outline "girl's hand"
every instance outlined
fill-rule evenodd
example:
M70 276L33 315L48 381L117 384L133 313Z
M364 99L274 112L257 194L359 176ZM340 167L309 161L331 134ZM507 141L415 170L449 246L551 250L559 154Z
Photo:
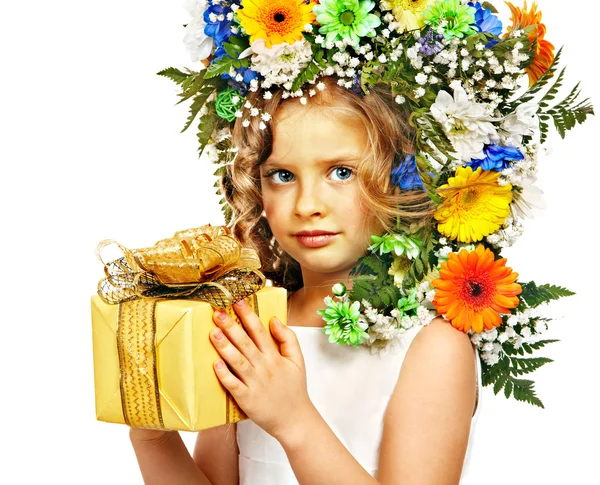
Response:
M247 302L241 300L232 306L244 325L238 325L227 313L218 310L213 313L213 320L218 328L211 332L211 341L227 365L219 366L220 360L215 363L215 372L220 381L251 420L277 439L301 424L302 420L314 407L308 395L304 359L295 333L274 318L270 322L271 333L280 345L280 351L271 338L258 317Z

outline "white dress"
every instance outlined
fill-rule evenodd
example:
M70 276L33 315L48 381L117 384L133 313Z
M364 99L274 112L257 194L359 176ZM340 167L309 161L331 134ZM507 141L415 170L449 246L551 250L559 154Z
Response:
M383 419L388 402L395 387L403 360L412 341L422 326L414 327L405 332L402 347L382 357L370 354L369 348L364 346L355 347L329 343L328 336L318 327L291 327L297 335L305 360L309 396L317 409L339 439L361 465L374 477L377 470L379 450L383 429ZM279 442L249 419L237 423L237 438L239 449L239 485L299 485L284 451ZM472 420L471 433L472 438L475 421L481 407L481 370L478 356L474 353L477 364L478 384L478 404ZM462 475L463 480L468 473L470 454L473 443L470 438Z

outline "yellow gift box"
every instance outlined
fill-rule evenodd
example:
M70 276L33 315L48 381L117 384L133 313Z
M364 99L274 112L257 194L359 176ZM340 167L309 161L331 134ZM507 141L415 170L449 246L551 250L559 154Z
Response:
M105 303L99 296L92 296L92 319L96 414L98 420L138 427L173 430L196 431L248 418L217 378L212 365L220 356L210 341L209 334L215 326L212 319L213 307L206 302L183 299L153 299L143 298L114 305ZM244 299L255 309L268 333L270 319L275 315L286 325L287 305L287 291L281 287L266 286ZM229 305L225 310L241 325L240 320Z

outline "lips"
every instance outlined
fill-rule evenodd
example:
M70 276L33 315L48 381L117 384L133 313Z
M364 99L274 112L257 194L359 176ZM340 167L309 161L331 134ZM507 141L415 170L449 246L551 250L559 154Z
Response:
M304 246L310 248L318 248L326 246L333 242L337 238L338 233L334 233L326 231L318 230L313 231L302 231L296 234L295 236L300 243Z
M329 235L333 235L337 234L337 233L329 231L320 230L316 230L308 231L304 230L306 231L301 231L295 234L295 236L302 236L309 237L316 236Z

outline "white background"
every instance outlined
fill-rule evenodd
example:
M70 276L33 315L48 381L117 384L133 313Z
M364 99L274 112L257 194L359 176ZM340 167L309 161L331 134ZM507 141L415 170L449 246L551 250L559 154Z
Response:
M0 69L1 251L1 410L3 451L0 482L15 484L39 483L142 484L126 426L98 422L95 418L89 298L103 270L93 253L99 240L111 237L132 248L145 246L180 229L222 221L213 187L213 166L197 159L195 130L180 134L187 115L187 106L176 106L176 85L154 74L167 66L192 67L181 41L187 14L179 1L138 0L91 2L61 0L53 1L3 2L0 18L1 65ZM541 162L539 184L546 194L547 210L526 225L526 232L515 248L504 253L523 281L560 284L577 292L577 296L555 303L549 337L562 340L539 353L556 360L533 374L545 411L495 395L486 387L475 438L469 485L599 483L597 439L600 433L596 387L598 383L597 249L598 203L598 121L593 118L562 140L552 135L553 153ZM582 79L585 94L596 98L598 45L597 20L600 13L596 2L540 1L550 40L558 47L565 44L566 88ZM496 1L505 18L509 9ZM194 433L183 436L190 446Z

